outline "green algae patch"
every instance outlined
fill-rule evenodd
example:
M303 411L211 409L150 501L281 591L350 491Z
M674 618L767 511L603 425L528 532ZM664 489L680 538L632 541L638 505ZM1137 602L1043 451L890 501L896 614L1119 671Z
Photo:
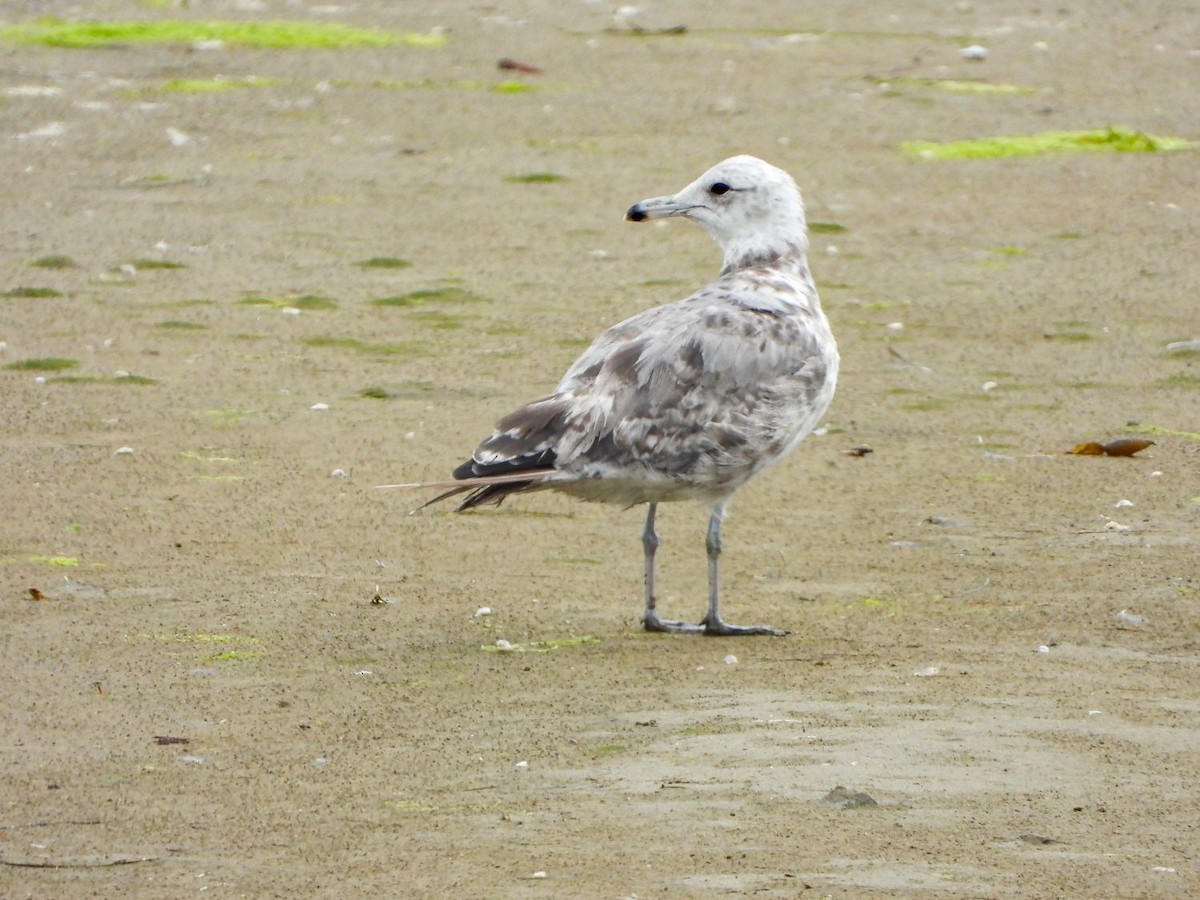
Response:
M31 265L35 267L56 270L68 269L77 267L76 262L69 256L62 254L50 254L38 258L32 261Z
M240 426L249 420L253 413L249 411L229 408L231 409L214 409L204 410L201 414L205 420L221 426Z
M3 296L13 298L55 298L63 296L62 292L52 288L46 287L40 287L18 286L5 292Z
M125 266L131 266L135 269L140 271L145 270L177 270L187 268L186 264L169 260L142 258L128 260L130 261L117 267L119 270Z
M396 269L404 269L413 266L412 262L406 259L395 257L381 256L377 256L355 262L354 265L363 268Z
M355 338L341 337L322 337L305 338L302 343L309 347L342 349L373 356L428 356L430 351L424 344L415 341L395 343L369 342Z
M1197 143L1183 138L1156 136L1121 128L1110 127L1105 129L1088 131L1050 132L1025 136L1004 136L942 143L930 142L906 142L901 145L902 152L909 157L924 160L969 159L986 159L1029 156L1053 153L1088 152L1107 152L1132 153L1173 151L1197 148Z
M569 180L567 177L556 173L544 172L531 173L506 177L504 181L508 183L531 184L562 183Z
M146 385L158 384L157 380L149 377L131 374L121 374L110 377L86 375L68 375L49 378L50 382L58 384L123 384Z
M66 358L48 357L50 358L31 358L9 364L4 367L11 370L28 371L60 371L76 367L79 364L77 360Z
M192 461L227 463L234 463L239 461L228 449L216 447L203 447L197 450L187 450L179 452L180 458Z
M140 43L187 44L209 41L219 41L232 46L276 49L309 48L381 47L395 45L418 47L437 47L445 42L444 35L381 31L329 23L294 21L245 22L229 20L186 21L182 20L71 21L44 17L36 21L0 27L0 41L78 49Z
M904 77L892 79L875 77L868 80L881 85L896 85L921 87L961 94L990 95L1027 95L1037 93L1039 89L1034 87L1004 83L997 83L972 80L934 79L914 77Z
M425 381L404 381L389 388L382 385L372 385L362 389L358 392L358 396L365 399L385 400L400 399L414 399L427 398L440 389L433 383ZM447 393L444 389L441 393Z
M421 289L398 295L380 298L371 301L374 305L404 308L420 307L432 303L467 303L488 302L486 297L459 287L448 286L435 288Z
M229 650L205 656L205 660L210 662L233 661L241 661L262 658L266 654L262 651L251 651Z
M1037 88L1026 86L1003 83L994 83L978 81L943 79L935 79L924 82L927 86L953 93L976 94L992 94L1013 95L1032 94L1037 92Z
M290 308L304 310L331 310L339 308L336 300L322 295L310 295L271 297L254 294L248 294L238 301L239 305L264 306L280 309Z
M432 329L441 330L456 330L462 328L466 320L464 316L448 313L441 310L429 309L415 311L410 314L409 319Z
M511 94L526 93L536 91L536 87L527 83L518 81L504 81L490 86L490 90L496 93Z
M57 567L77 567L80 565L79 561L76 557L62 556L32 556L27 560L31 563L47 565Z
M230 78L218 76L209 79L179 78L169 80L159 86L147 89L148 92L174 93L217 93L251 88L268 87L279 84L278 80L258 77Z
M504 641L500 641L493 645L483 645L480 649L487 652L507 653L512 652L532 652L539 653L550 652L560 649L584 646L597 645L601 643L600 639L591 635L573 635L566 638L531 642L526 644L515 644Z
M1125 431L1143 435L1181 437L1190 440L1200 441L1200 433L1174 429L1152 425L1144 425L1137 422L1126 426Z

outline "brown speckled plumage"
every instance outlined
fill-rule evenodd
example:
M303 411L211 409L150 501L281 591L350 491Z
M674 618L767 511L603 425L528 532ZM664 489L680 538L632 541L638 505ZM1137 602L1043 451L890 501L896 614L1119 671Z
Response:
M653 584L654 506L661 501L696 498L713 506L709 537L710 607L704 626L709 633L775 633L755 625L749 631L721 623L716 607L716 567L721 517L732 494L752 477L781 458L817 425L832 399L838 370L838 352L806 264L807 238L803 207L796 185L786 173L755 158L743 156L723 161L677 195L644 201L628 210L631 221L679 215L701 223L722 247L725 259L718 279L682 301L644 311L606 330L570 367L554 391L511 412L453 475L466 481L436 498L467 493L459 509L503 501L511 493L552 488L587 500L651 505L644 539L647 550L647 629L696 631L696 626L660 622L654 610Z

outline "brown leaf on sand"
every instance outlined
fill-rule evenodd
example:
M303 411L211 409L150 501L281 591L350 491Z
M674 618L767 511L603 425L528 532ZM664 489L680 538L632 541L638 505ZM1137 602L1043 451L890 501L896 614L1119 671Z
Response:
M49 599L42 591L35 587L28 588L28 592L33 600L38 601L44 601Z
M1109 456L1131 456L1153 445L1153 441L1137 438L1124 438L1111 441L1103 445L1103 452Z
M1153 445L1153 441L1136 438L1121 438L1102 444L1094 441L1077 444L1069 453L1075 455L1088 455L1095 456L1104 455L1116 457L1125 456L1132 456L1142 450Z
M515 71L532 74L538 74L542 72L541 68L537 66L522 62L508 57L500 59L497 65L499 69Z

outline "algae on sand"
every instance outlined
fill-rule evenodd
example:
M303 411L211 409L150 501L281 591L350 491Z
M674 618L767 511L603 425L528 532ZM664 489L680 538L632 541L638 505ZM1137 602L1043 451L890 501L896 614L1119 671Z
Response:
M53 18L45 18L34 21L0 27L0 41L35 44L68 48L87 48L136 43L192 44L199 41L221 41L229 45L263 48L338 48L356 46L387 46L397 44L409 46L434 47L445 43L444 35L394 32L352 27L334 23L295 21L246 22L230 20L185 21L179 20L71 21Z
M985 159L1069 152L1117 152L1122 153L1155 152L1193 149L1198 146L1196 142L1181 138L1148 135L1142 132L1113 127L1090 131L1050 132L1025 136L1003 136L941 143L933 142L906 142L901 145L902 153L911 157L926 160L967 159Z

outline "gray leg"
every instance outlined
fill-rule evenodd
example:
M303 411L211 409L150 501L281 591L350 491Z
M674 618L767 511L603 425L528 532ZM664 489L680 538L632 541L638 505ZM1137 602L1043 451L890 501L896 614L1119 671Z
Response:
M719 584L718 559L721 552L721 526L725 503L714 504L706 535L706 546L708 562L709 595L707 614L702 624L704 633L710 635L728 636L760 634L782 636L789 632L774 629L768 626L738 626L725 623L720 617L719 608Z
M643 623L645 630L653 632L680 633L699 633L705 630L703 625L659 619L656 609L655 568L655 554L660 541L654 527L657 503L648 503L648 511L642 538L645 560L645 585L646 605Z

